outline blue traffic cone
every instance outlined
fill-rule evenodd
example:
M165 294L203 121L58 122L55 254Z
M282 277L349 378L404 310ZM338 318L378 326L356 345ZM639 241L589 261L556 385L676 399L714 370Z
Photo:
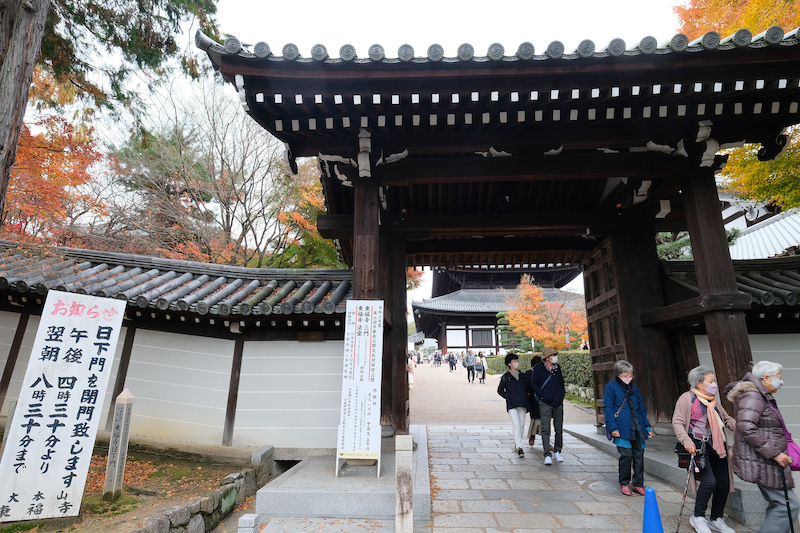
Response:
M645 497L643 519L643 526L642 533L664 533L664 532L656 497L653 488L646 488L645 493Z

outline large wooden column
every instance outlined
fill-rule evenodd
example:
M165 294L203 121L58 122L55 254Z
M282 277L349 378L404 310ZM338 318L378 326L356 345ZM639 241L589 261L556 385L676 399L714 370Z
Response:
M698 168L682 177L681 184L698 285L701 297L714 295L735 297L738 293L736 280L721 214L718 194L712 168ZM743 310L710 311L704 317L715 369L721 391L729 383L739 379L748 371L752 356Z
M408 430L408 407L409 395L407 365L407 348L408 342L406 312L406 255L405 242L391 236L382 236L381 241L381 254L383 259L381 271L385 277L383 296L385 300L386 314L391 317L391 324L387 325L384 335L383 377L382 406L382 424L390 424L398 434L406 434Z
M354 191L354 223L353 227L354 265L354 278L353 295L354 299L368 299L379 298L379 202L377 181L373 176L370 168L369 155L372 146L369 140L369 134L362 133L359 137L359 177L353 181Z

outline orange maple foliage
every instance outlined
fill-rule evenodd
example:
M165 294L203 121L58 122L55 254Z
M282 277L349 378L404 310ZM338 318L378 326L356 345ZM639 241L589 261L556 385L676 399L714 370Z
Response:
M563 302L546 302L542 291L527 274L520 280L518 299L507 301L509 308L507 317L511 328L517 333L523 334L536 340L559 349L568 347L567 337L577 332L578 337L586 332L586 317L579 311L570 311Z
M717 31L723 38L741 29L748 29L755 35L766 30L771 26L776 25L788 31L800 25L800 0L690 0L687 4L673 7L681 23L679 30L693 40L710 31Z
M66 226L81 214L89 211L102 214L105 207L95 197L81 188L95 179L90 171L93 165L101 163L105 157L97 148L92 129L87 127L76 127L60 117L48 116L22 128L15 163L12 169L0 237L43 242L58 242Z
M422 270L418 270L412 267L408 267L406 275L406 290L412 290L420 287L421 283L424 273Z

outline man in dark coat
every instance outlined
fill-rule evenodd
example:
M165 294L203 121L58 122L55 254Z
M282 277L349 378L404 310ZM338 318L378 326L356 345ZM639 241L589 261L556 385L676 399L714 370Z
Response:
M754 365L752 371L746 374L741 381L729 384L726 390L727 397L734 405L734 413L736 420L736 431L732 457L732 470L743 480L756 483L767 503L765 520L760 529L761 533L781 533L790 531L784 488L788 490L789 505L792 511L792 521L796 522L800 505L793 489L794 485L790 469L791 458L787 454L787 438L782 418L772 395L783 385L781 365L767 361L760 361ZM783 469L786 486L781 475Z
M550 427L552 419L555 434L554 451L555 460L559 462L564 461L561 453L563 442L563 400L565 396L565 383L561 369L558 365L558 350L551 347L544 347L542 361L533 368L530 374L531 386L538 402L541 421L541 434L545 465L552 465L552 460L550 446Z

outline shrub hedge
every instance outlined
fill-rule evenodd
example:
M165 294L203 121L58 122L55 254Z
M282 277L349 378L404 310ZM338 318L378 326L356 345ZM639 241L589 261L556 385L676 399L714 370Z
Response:
M573 351L560 351L558 357L558 364L561 366L566 384L572 384L582 387L592 387L591 362L590 356L588 350L575 350ZM488 368L487 371L492 374L503 374L507 369L504 362L506 356L487 357ZM541 356L541 353L519 353L520 371L524 372L530 369L530 361L533 355L537 355Z

